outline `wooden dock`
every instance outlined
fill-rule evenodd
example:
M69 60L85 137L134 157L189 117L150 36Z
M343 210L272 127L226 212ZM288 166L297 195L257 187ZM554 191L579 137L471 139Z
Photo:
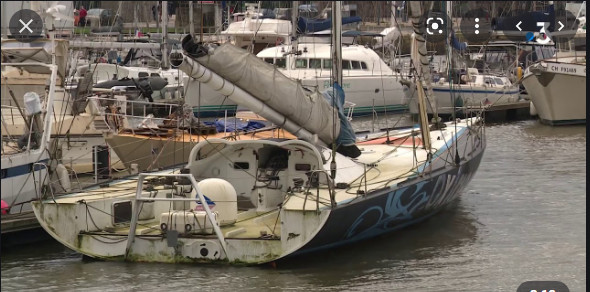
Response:
M52 240L51 236L41 227L32 211L24 212L20 214L16 214L2 215L1 222L1 249L18 247L23 245L37 243L45 241Z
M486 122L493 123L498 123L516 121L531 119L530 110L530 101L525 99L518 101L509 103L505 103L497 105L477 106L473 106L465 107L456 111L456 118L466 118L474 116L479 112L484 111L484 118ZM443 114L439 113L439 117L444 121L448 121L452 118L452 114L448 113ZM418 121L417 114L412 114L412 121ZM433 115L428 113L429 120L432 119Z
M530 110L530 101L526 100L523 100L510 103L506 103L498 105L491 106L485 110L485 121L494 123L497 122L506 122L522 120L531 119Z
M15 232L37 228L41 228L32 210L28 212L24 212L19 214L12 214L2 215L1 222L1 234L3 235Z

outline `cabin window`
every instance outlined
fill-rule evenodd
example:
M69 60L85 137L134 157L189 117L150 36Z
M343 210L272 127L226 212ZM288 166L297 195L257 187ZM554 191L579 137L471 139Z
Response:
M234 165L234 169L241 170L248 170L249 168L249 163L247 162L235 162Z
M359 61L351 61L352 67L352 69L359 70L361 69L361 65Z
M119 201L121 202L117 202L113 203L112 207L113 211L113 218L114 224L130 222L131 221L132 213L132 208L131 201Z
M307 59L296 59L295 62L295 68L307 68Z
M352 68L351 63L349 60L343 60L342 63L342 69L345 70L350 70Z
M147 77L150 75L146 72L139 72L138 75L138 77L142 78L143 77Z
M493 85L494 83L493 79L489 77L484 77L484 83L486 84Z
M361 62L361 68L364 70L368 70L368 67L366 63L365 62Z
M275 65L280 68L286 68L286 60L283 58L277 58L275 61Z
M331 69L332 67L332 60L330 59L322 59L323 64L323 68L326 69Z
M268 63L270 64L274 64L274 59L272 58L264 58L263 60Z
M306 172L311 170L311 165L309 164L295 164L295 170L298 171L306 171Z
M504 83L501 78L494 78L495 81L497 85L504 85Z
M159 77L161 76L157 73L151 73L150 76L153 77Z
M320 69L322 68L321 63L321 59L309 59L309 68L316 69Z

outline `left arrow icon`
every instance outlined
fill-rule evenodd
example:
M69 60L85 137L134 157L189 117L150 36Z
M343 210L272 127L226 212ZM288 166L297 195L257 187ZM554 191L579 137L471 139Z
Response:
M522 21L519 21L516 26L516 28L520 31L521 31L523 30L519 27L522 23Z

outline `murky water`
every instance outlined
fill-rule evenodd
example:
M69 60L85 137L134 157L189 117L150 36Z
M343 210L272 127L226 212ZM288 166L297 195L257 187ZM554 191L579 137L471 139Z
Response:
M523 281L540 280L562 281L573 291L586 291L586 127L548 127L533 120L508 124L491 125L486 129L488 147L478 172L460 198L449 208L426 222L384 237L320 254L301 258L277 267L240 267L213 265L199 266L187 265L120 263L93 261L83 261L81 256L53 242L1 251L1 291L198 291L284 290L331 291L514 291ZM357 129L373 127L370 118L354 122ZM393 126L398 117L390 117L388 126Z

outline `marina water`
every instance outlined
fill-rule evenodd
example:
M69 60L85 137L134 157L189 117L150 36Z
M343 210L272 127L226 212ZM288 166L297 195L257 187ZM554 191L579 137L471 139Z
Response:
M489 125L486 130L487 149L478 172L457 201L446 210L425 222L381 238L304 257L277 266L245 267L214 265L152 264L88 261L54 241L2 250L1 257L1 291L243 291L259 291L263 289L297 291L514 291L524 281L562 281L573 291L586 291L586 126L550 127L533 120L518 122ZM356 130L406 125L408 119L392 116L384 124L361 118L353 120Z

